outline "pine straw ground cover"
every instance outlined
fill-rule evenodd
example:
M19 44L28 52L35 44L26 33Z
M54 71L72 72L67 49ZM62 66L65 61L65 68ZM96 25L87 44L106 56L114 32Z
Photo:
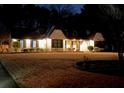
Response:
M57 88L63 87L61 88L67 87L71 88L74 87L78 87L76 88L83 87L124 87L124 77L113 76L101 74L86 72L87 71L82 71L76 68L75 65L77 61L79 61L83 60L84 56L87 57L88 57L89 60L94 60L98 59L99 60L103 60L101 59L107 60L112 59L110 60L115 60L117 55L116 53L73 53L66 52L68 53L29 53L11 54L0 54L0 56L2 63L8 71L12 76L16 82L20 87L32 87L37 88L41 87L50 88L50 87L54 88L58 87Z

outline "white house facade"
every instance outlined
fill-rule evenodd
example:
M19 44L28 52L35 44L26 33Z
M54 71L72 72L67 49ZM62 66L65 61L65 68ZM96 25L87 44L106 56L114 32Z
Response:
M16 51L20 52L25 50L28 51L26 50L31 50L35 51L39 49L39 50L46 51L89 51L88 48L88 46L93 46L94 48L94 41L92 40L77 39L73 38L74 39L68 39L64 34L62 30L58 29L55 29L51 31L42 35L41 36L40 38L36 39L32 39L28 38L24 39L14 39L13 37L12 42L11 49L12 51ZM16 46L20 47L17 50L16 48L15 50ZM18 44L15 43L19 42L18 43Z

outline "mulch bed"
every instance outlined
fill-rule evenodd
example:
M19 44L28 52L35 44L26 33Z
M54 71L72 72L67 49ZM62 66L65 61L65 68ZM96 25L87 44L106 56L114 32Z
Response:
M78 62L76 63L76 67L84 71L87 71L97 73L108 74L108 75L123 76L124 78L124 64L121 64L124 63L124 62L122 62L121 63L117 61L118 60L107 60L109 61L105 60L107 61L103 60L95 60L93 61L86 61Z

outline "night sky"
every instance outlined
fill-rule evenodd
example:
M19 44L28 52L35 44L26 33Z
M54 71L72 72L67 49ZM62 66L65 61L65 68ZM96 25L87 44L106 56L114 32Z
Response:
M81 8L84 6L81 4L71 4L71 5L73 8L73 12L76 13L80 13L81 12ZM49 7L50 4L39 4L39 6ZM54 4L53 3L53 5L54 5ZM61 3L61 5L62 5L62 4ZM63 5L64 5L64 4L63 3Z
M81 11L81 9L83 5L81 4L76 4L78 5L73 5L73 6L75 9L74 13L75 12L76 13L80 13Z

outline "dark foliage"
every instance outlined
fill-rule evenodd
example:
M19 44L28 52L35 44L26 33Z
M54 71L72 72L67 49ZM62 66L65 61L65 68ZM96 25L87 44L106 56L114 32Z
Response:
M120 69L120 63L119 65L118 61L111 60L107 61L103 60L100 60L96 61L90 61L78 62L76 63L76 67L79 68L79 69L85 71L83 70L91 72L104 74L118 76L124 76L124 69Z
M71 5L56 5L52 6L51 4L51 9L45 8L47 7L42 7L39 5L28 4L23 5L19 4L15 5L8 5L4 4L6 5L0 5L0 26L3 30L0 32L10 32L13 34L11 35L17 36L21 34L25 34L37 31L39 30L41 33L48 28L54 25L56 28L60 28L67 32L68 33L73 34L73 32L78 30L78 31L80 30L75 28L78 28L77 23L78 16L73 14L73 7L72 9Z

